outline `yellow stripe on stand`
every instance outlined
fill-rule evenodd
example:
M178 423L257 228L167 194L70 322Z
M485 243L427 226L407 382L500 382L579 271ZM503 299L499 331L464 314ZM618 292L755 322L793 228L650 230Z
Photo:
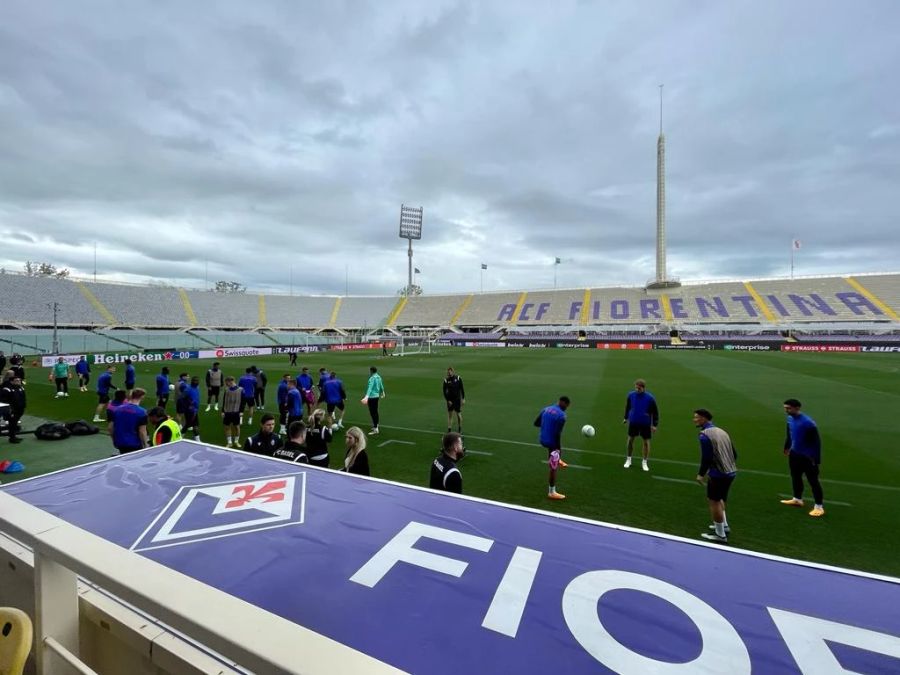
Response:
M520 295L512 316L508 323L513 323L519 315L524 304L527 296L527 292L522 292Z
M181 299L187 320L191 326L197 326L198 324L197 318L192 307L188 296L186 292L183 288L178 288L178 292Z
M260 294L258 297L258 326L267 326L267 308L264 294Z
M591 301L591 292L589 288L585 288L584 292L581 311L580 316L580 323L582 326L587 325L589 314L589 308Z
M116 319L111 313L93 293L86 286L83 282L75 281L76 284L82 294L90 303L94 308L109 324L113 324L117 323Z
M455 325L461 316L469 306L473 300L474 294L469 294L465 299L460 305L455 312L451 318L449 325Z
M661 294L660 299L662 307L664 314L664 319L668 322L672 322L674 318L673 312L671 308L671 303L669 297L665 294Z
M900 320L896 312L889 307L888 305L866 288L858 281L852 277L843 277L848 283L894 321Z
M399 317L401 313L405 307L408 301L408 296L403 296L399 299L397 304L389 316L386 323L387 326L395 326Z
M744 283L745 288L754 300L765 318L771 322L776 322L777 320L774 314L767 304L749 281Z
M329 327L333 328L336 324L337 319L342 303L343 298L339 296L336 298L329 322Z

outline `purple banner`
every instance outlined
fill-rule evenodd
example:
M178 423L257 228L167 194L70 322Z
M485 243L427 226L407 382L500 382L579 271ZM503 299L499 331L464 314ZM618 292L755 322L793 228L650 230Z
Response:
M0 488L81 528L402 669L418 673L499 672L568 673L710 673L883 672L900 671L900 581L799 564L688 541L361 478L187 442L180 442L75 468ZM466 460L464 472L477 472L476 460ZM704 524L703 505L698 503L697 521Z

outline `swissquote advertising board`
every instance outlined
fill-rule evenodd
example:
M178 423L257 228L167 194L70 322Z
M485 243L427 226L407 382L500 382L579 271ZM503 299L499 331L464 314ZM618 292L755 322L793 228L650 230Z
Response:
M183 441L0 487L3 491L123 547L411 673L710 673L736 675L763 673L899 672L900 656L900 580L801 563L668 536L398 485Z

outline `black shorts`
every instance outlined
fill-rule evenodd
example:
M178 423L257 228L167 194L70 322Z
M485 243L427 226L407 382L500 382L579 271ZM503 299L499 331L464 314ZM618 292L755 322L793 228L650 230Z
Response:
M343 411L345 408L344 402L342 401L337 403L327 403L327 411L329 414L334 412L335 408Z
M116 448L120 454L126 454L144 449L140 447L120 446L116 446Z
M91 374L88 373L84 374L79 374L79 380L85 384L88 384L90 381L90 375Z
M178 398L176 401L176 413L180 414L184 414L188 412L190 405L189 400L182 398Z
M647 424L641 424L629 423L628 428L628 436L632 438L640 436L643 439L649 440L652 435L651 425Z
M109 393L103 394L98 393L98 404L108 404L110 401Z
M223 425L228 426L239 426L240 420L240 412L224 412L223 415Z
M248 397L242 396L241 401L240 411L242 412L248 407L255 408L255 397Z
M167 404L169 399L169 394L168 393L164 394L157 394L157 405L164 408Z
M727 501L728 494L732 483L733 483L735 476L710 476L707 482L707 496L709 500L716 501Z
M461 412L461 408L462 404L461 399L455 399L453 400L446 400L448 412L457 412L457 413Z
M190 410L185 412L185 421L184 428L190 428L199 429L199 416L197 410Z
M135 382L126 382L125 385L125 389L129 391L133 390L135 387Z
M211 397L217 397L219 396L221 387L219 386L212 386L208 387L208 396Z

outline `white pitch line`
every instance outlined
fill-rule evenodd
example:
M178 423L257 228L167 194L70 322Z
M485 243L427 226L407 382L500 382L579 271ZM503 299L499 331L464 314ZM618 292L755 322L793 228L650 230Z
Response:
M573 464L569 463L565 468L569 468L587 470L592 470L593 467L581 465ZM542 460L541 463L547 465L549 461L545 460Z
M653 475L652 478L658 480L695 485L700 485L697 481L693 480L673 478L655 475Z
M889 491L900 492L900 486L891 486L823 478L820 477L820 482L829 484ZM539 447L538 443L533 443L473 435L463 434L466 438L470 438L498 443L534 447ZM789 478L788 472L780 473L769 471L739 468L738 473L780 478ZM615 453L566 447L565 452L577 452L619 458L624 457L624 453L620 452ZM652 462L657 463L696 467L698 462L664 459L653 455ZM380 425L380 427L427 434L442 435L445 432L386 425Z
M490 452L481 451L473 450L466 450L465 454L468 455L476 455L493 456L494 453Z
M383 447L391 443L395 443L407 445L415 445L415 443L413 442L394 439L384 440L378 447Z
M832 505L852 507L852 504L845 502L828 499L826 501L827 505ZM787 498L791 498L794 496L789 494L783 493L779 493L778 497ZM809 502L812 503L812 501Z

